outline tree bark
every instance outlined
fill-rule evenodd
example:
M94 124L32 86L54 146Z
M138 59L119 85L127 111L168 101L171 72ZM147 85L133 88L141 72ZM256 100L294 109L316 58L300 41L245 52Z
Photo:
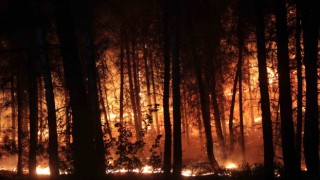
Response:
M171 2L173 3L173 4L172 19L173 17L172 32L172 83L173 105L173 123L174 127L173 134L174 139L173 166L173 172L174 176L178 176L177 177L181 175L182 165L182 153L181 130L181 114L180 110L181 104L180 106L181 101L180 92L180 70L179 47L179 38L180 40L179 31L180 18L179 11L180 11L179 6L179 0L175 0Z
M313 175L319 174L319 122L318 115L319 111L318 102L318 79L317 68L318 52L319 30L319 12L317 3L313 1L301 2L303 35L304 55L305 69L306 79L306 108L305 115L304 138L304 152L306 163L307 170L308 174Z
M303 101L302 103L303 97L302 92L303 88L302 69L301 45L301 15L300 0L297 0L296 9L296 17L295 36L295 40L296 44L295 45L296 49L296 53L297 73L297 82L298 82L297 87L298 91L297 94L297 116L296 141L297 157L300 169L301 171L301 156L302 136L302 128L303 120L302 109Z
M164 64L164 82L163 103L163 111L164 121L165 135L164 156L164 172L166 175L170 174L171 166L171 155L172 139L171 124L169 106L170 81L170 61L169 42L169 38L168 25L169 13L168 15L169 9L169 1L167 0L163 0L163 42Z
M237 89L237 84L239 76L239 69L237 64L237 68L235 77L233 86L233 90L231 103L230 108L229 125L230 147L230 154L232 155L234 152L234 138L235 140L233 126L234 111L235 101Z
M71 11L71 5L69 1L59 0L55 2L55 11L59 40L60 38L61 52L63 59L64 74L65 76L67 87L70 97L70 103L72 111L73 123L72 130L74 150L73 152L74 164L74 175L77 177L86 178L93 177L95 171L99 168L94 161L93 124L89 115L90 114L85 111L89 109L83 74L82 73L78 55L77 42L75 35L75 30L73 17Z
M259 83L260 91L261 102L262 116L263 139L264 145L264 161L265 175L266 179L274 179L274 164L273 162L274 158L273 143L272 122L271 118L270 105L268 85L268 78L266 60L265 32L264 18L263 11L264 1L256 1L255 3L256 15L256 19L255 26L257 42L258 58Z
M282 143L283 159L285 170L285 178L291 179L299 177L299 166L296 155L293 120L292 115L292 107L290 75L289 63L288 50L288 42L287 21L287 17L286 4L285 0L274 0L275 5L276 25L276 32L277 40L276 38L277 48L278 69L279 79L279 90L280 88L279 97L280 111L281 125Z

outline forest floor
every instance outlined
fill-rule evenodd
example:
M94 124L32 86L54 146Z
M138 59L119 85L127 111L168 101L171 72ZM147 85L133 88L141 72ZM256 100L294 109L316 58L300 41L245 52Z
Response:
M245 173L236 175L217 175L195 176L182 176L179 178L177 178L173 176L166 176L162 174L144 174L134 173L132 174L107 174L103 179L128 180L126 179L133 180L142 180L153 179L158 180L163 179L167 180L174 179L188 180L201 179L205 179L230 180L235 179L244 180L265 179L261 176L257 175L249 175ZM1 170L0 173L0 180L5 179L11 180L12 179L18 179L16 180L24 179L28 180L29 179L33 180L34 179L45 179L43 180L50 179L64 180L75 179L79 179L77 178L76 178L71 175L60 175L60 176L56 178L52 178L51 179L49 175L39 175L36 177L31 178L27 175L22 176L18 176L17 177L16 172L12 171Z
M169 180L173 179L178 180L213 180L262 180L266 178L261 174L260 173L254 174L243 171L238 171L229 175L217 175L195 176L182 176L179 178L172 176L165 176L162 174L141 174L137 173L131 174L108 174L104 177L98 179L115 180ZM18 176L17 177L16 172L10 171L0 170L0 180L7 180L5 179L12 180L53 180L51 179L58 180L69 180L69 179L73 180L73 179L77 180L80 178L76 178L71 175L60 175L59 177L55 178L50 178L50 176L46 175L38 175L37 177L33 178L30 177L26 175L22 176ZM301 180L319 180L320 178L320 177L311 177L313 178L308 177L303 173ZM275 178L281 180L285 178L283 178L279 176Z

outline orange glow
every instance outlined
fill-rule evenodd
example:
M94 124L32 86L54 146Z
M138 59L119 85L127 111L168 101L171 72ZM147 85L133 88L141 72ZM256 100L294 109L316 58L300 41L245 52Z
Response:
M227 169L236 169L239 167L234 163L230 162L226 164L225 167Z

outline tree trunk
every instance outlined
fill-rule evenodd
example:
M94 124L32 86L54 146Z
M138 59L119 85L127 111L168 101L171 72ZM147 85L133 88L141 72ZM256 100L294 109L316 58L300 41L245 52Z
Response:
M10 82L10 86L11 100L11 108L12 112L11 116L12 120L12 132L11 130L12 142L11 147L14 152L16 149L16 106L15 89L15 85L14 87L15 81L15 76L13 76Z
M276 0L275 3L276 25L276 32L277 40L276 38L277 48L278 69L279 79L279 88L280 90L279 97L281 123L282 143L283 159L285 170L285 178L291 179L299 177L299 165L297 160L296 153L294 138L294 130L292 114L292 105L291 92L290 73L289 65L288 48L288 43L287 20L286 4L285 0Z
M302 126L303 120L302 109L303 101L302 103L303 97L302 93L303 87L302 71L302 67L301 46L301 42L300 44L301 38L301 15L300 4L300 0L298 0L296 6L296 24L295 31L296 53L297 73L297 82L298 82L297 86L298 90L297 95L297 116L296 141L297 157L300 169L301 171L301 156L302 136Z
M217 99L216 88L215 72L212 73L213 82L211 92L211 99L214 113L214 117L216 129L216 131L219 143L220 149L222 153L222 159L225 161L227 159L225 143L223 134L221 124L220 112L218 103Z
M80 30L82 34L82 39L85 49L87 68L87 74L88 80L87 84L88 90L88 103L93 126L93 139L95 148L94 157L94 161L98 169L94 169L95 171L95 176L102 177L105 173L106 169L105 164L105 151L102 132L101 121L97 83L101 83L96 79L98 79L97 75L96 60L97 59L96 54L93 43L93 39L91 30L92 12L93 4L90 0L86 0L79 4L77 10L78 22L80 26Z
M239 69L237 64L237 68L235 77L233 86L233 90L231 103L230 108L229 124L229 128L230 144L230 154L233 155L234 151L234 141L235 137L234 136L233 123L234 111L235 101L237 89L237 84L239 76ZM239 65L239 62L238 63Z
M153 96L154 107L158 107L156 87L155 82L154 71L154 67L153 58L151 57L150 59L151 79L152 84ZM161 127L160 129L161 124L159 122L158 112L157 111L154 113L155 117L156 124L157 134L160 134L161 132Z
M173 164L173 172L174 176L178 177L181 176L182 164L182 152L181 131L181 127L180 96L180 71L179 48L179 26L180 22L179 7L179 0L176 0L172 1L173 5L172 18L173 18L172 31L172 83L173 105L173 122L174 127L173 134L174 141Z
M238 61L239 79L239 106L240 132L240 138L241 136L240 143L242 160L245 162L245 146L244 131L243 114L243 110L242 85L242 67L243 55L244 37L243 37L244 35L242 31L242 27L241 26L243 25L241 21L242 21L240 16L239 14L238 31L238 52L239 50Z
M196 76L198 89L199 91L202 116L204 128L205 128L206 142L207 153L208 159L210 163L214 170L218 170L219 166L215 158L213 148L214 150L213 143L210 115L210 108L209 93L207 88L204 83L202 76L202 64L198 57L196 46L195 37L195 32L193 28L192 18L193 17L188 14L187 19L188 19L188 23L187 25L189 30L188 35L190 39L191 53L195 72ZM190 1L188 5L188 10L192 13L191 5Z
M140 88L139 73L139 60L136 55L136 44L134 39L131 41L132 45L132 52L133 70L133 78L134 82L135 98L136 107L137 117L137 127L140 135L140 131L142 130L142 118L140 94ZM142 138L139 134L139 140L143 139Z
M139 140L140 138L139 132L140 132L139 126L138 123L137 111L135 97L134 87L133 87L132 70L131 65L130 52L128 38L127 36L126 41L126 50L127 68L128 72L129 86L130 98L133 112L134 118L135 129L136 135L136 139Z
M305 115L304 138L304 152L308 174L313 175L317 175L319 172L319 125L318 112L319 114L318 105L318 79L317 68L318 52L319 30L319 11L317 3L313 1L301 2L303 35L304 55L305 67L306 79L306 108Z
M102 89L99 74L98 76L98 89L100 96L100 100L102 108L102 111L105 118L105 126L106 130L105 131L109 136L110 139L114 138L112 136L112 131L111 129L109 120L110 120L108 116L105 104L103 97ZM123 118L123 104L122 106L122 120ZM122 122L120 117L120 123L122 127ZM121 108L120 110L120 115L121 113ZM119 103L122 104L124 103ZM107 100L107 97L106 98ZM121 118L121 115L120 116Z
M164 156L164 172L166 175L170 174L171 166L171 155L172 139L171 124L170 117L169 104L170 82L170 61L169 42L168 21L169 17L168 13L169 13L168 7L169 5L169 1L167 0L163 0L163 39L164 67L164 82L163 103L163 113L164 121L165 135Z
M49 139L49 146L48 150L49 156L49 161L50 173L52 177L55 177L59 175L59 161L58 150L57 129L55 103L51 73L47 51L45 48L45 41L43 33L44 32L38 26L35 30L39 55L43 71L42 71L44 79L45 91L46 102L48 114Z
M264 1L256 1L255 4L256 14L256 18L257 18L255 23L257 43L258 57L259 84L260 90L262 117L263 139L264 145L264 161L265 175L266 179L274 179L274 164L273 162L274 158L273 143L272 122L271 118L270 105L268 85L268 78L266 60L266 54L265 37L264 30L265 32L264 18L263 11Z
M72 111L73 123L72 129L73 139L73 145L74 149L73 153L74 163L74 173L76 177L87 178L94 176L95 170L100 169L94 161L94 152L93 131L94 127L90 117L86 110L89 109L83 74L82 73L78 55L77 42L75 35L75 31L73 18L69 1L59 0L55 2L55 9L57 26L63 60L64 73L66 82L70 97L70 103Z
M23 170L26 162L24 156L26 150L26 146L28 134L25 130L26 127L24 127L26 122L25 116L27 111L24 99L24 97L26 97L24 92L26 88L25 87L25 81L24 77L26 77L22 67L23 66L22 64L18 65L17 84L17 95L18 115L18 157L17 172L18 176L23 174Z
M123 117L124 109L123 105L124 97L124 56L123 37L122 39L123 33L121 33L120 36L121 41L120 44L120 100L119 104L120 118L120 125L123 126ZM102 97L102 94L101 95Z
M29 108L29 124L30 129L29 150L29 167L28 165L30 177L31 175L33 178L36 174L36 169L37 163L36 158L36 154L38 138L38 93L37 74L38 76L36 65L38 63L34 62L37 60L36 50L34 49L35 45L35 41L34 43L36 37L35 37L33 33L31 36L31 40L30 45L31 43L32 48L29 49L29 55L27 64L28 74L28 86Z

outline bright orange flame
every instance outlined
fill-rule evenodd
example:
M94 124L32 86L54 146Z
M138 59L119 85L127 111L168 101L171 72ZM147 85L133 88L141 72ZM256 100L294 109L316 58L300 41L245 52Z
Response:
M227 169L235 169L239 167L234 163L230 162L226 164L225 167Z
M38 166L36 169L37 174L42 175L50 175L50 171L49 167L42 167Z

